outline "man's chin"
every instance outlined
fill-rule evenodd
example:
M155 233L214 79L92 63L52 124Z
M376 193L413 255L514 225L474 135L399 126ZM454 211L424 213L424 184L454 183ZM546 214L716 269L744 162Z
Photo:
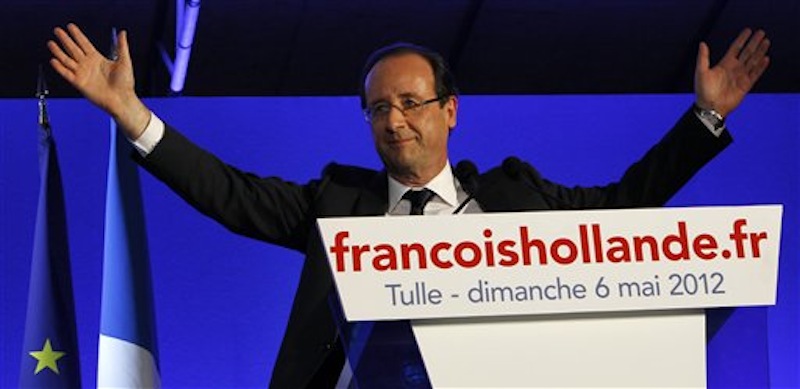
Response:
M407 174L413 171L415 166L414 161L412 158L401 156L382 157L384 164L389 171L398 174Z

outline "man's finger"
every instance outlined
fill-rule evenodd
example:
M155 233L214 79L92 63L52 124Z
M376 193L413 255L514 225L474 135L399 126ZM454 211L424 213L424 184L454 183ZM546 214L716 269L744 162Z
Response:
M71 35L75 40L84 53L91 54L96 52L95 48L89 39L85 36L77 25L70 23L67 27Z
M64 52L58 44L53 41L48 41L47 46L49 50L55 59L68 69L72 70L76 69L78 65L76 61L75 61Z
M765 34L763 30L759 30L750 38L743 50L739 54L738 59L743 62L746 62L757 52L758 48L765 37Z
M759 44L755 55L762 59L766 54L771 44L770 40L768 39L763 39Z
M747 46L748 51L755 52L760 45L766 38L766 33L762 30L758 30L749 40Z
M696 71L703 71L707 70L710 66L710 62L709 55L710 57L709 48L705 42L701 42L699 46L698 51L696 63Z
M86 55L74 41L66 31L59 27L57 27L54 32L58 39L61 45L66 51L68 55L75 59L81 58Z
M746 27L737 37L728 49L724 57L725 58L738 59L739 55L752 33L752 30Z
M749 72L752 72L753 68L761 65L762 61L766 56L771 42L767 39L762 37L755 50L751 56L747 58L746 62L744 63Z
M70 70L65 67L58 59L53 58L49 61L52 68L60 75L71 84L74 85L75 77L74 73Z
M130 61L130 56L129 47L127 39L127 34L125 30L122 30L118 36L118 41L116 50L119 58L125 61Z
M750 70L749 74L753 83L755 83L761 76L764 72L768 66L770 61L768 57L763 57L756 66L755 66Z

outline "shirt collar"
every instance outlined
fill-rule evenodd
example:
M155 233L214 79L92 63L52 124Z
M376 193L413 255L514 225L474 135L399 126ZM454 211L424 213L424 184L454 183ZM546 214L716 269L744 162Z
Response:
M457 195L456 182L448 159L442 171L429 182L420 188L426 188L432 190L437 196L437 198L451 206L455 207L458 203ZM401 183L388 175L388 209L391 210L395 208L402 198L406 191L412 188Z

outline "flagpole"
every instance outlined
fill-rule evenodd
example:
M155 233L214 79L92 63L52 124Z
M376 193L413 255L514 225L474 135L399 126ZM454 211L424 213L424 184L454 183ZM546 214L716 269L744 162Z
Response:
M46 97L49 93L43 73L43 69L41 65L39 65L39 74L37 84L37 91L36 96L38 99L38 123L40 128L46 129L49 135L50 130L50 126L49 117L47 110Z

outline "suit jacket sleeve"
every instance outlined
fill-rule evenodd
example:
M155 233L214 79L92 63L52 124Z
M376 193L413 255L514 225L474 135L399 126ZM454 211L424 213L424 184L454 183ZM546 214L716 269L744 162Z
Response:
M197 146L166 124L163 138L152 152L145 157L134 156L143 167L167 185L192 206L202 213L211 217L233 232L301 251L305 250L313 215L312 211L314 194L319 186L319 181L313 181L303 186L274 177L259 177L226 164L213 155Z
M525 179L548 197L545 201L555 208L573 208L582 209L605 208L644 207L662 206L706 164L733 141L727 130L718 137L714 136L699 120L690 108L669 132L638 161L629 167L618 181L604 186L588 187L567 187L559 185L542 178L534 168L526 164L522 172L526 175Z

